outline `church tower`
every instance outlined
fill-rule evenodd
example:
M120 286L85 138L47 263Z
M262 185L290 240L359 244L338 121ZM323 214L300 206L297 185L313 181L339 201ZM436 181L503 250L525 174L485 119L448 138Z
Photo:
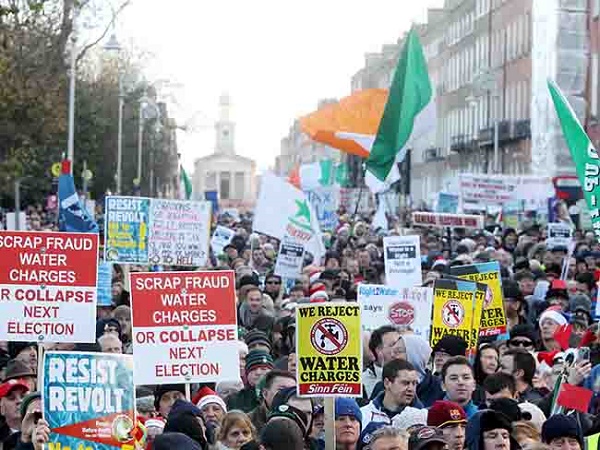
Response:
M215 153L218 154L231 156L235 154L235 143L234 139L235 133L235 124L231 119L231 101L230 97L227 93L223 93L219 99L219 119L215 124L216 140Z

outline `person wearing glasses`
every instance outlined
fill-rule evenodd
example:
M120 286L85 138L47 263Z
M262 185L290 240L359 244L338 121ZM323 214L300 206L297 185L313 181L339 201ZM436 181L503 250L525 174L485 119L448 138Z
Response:
M512 375L516 385L518 400L521 402L527 401L532 402L538 401L545 397L543 393L533 387L533 379L536 369L536 362L533 356L523 348L515 349L513 348L504 353L500 360L500 371L507 374Z
M536 348L538 339L536 331L532 325L528 324L520 324L510 330L510 338L507 344L508 348L511 349L520 348L533 353Z
M271 273L266 276L265 281L264 293L268 295L275 301L279 298L281 292L282 280L280 276Z

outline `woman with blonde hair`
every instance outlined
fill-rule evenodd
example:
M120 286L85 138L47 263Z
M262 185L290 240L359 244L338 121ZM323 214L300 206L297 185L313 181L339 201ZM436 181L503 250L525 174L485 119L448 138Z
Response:
M235 410L227 413L223 419L217 437L217 450L238 450L246 443L256 439L256 431L251 421L247 415L241 411Z

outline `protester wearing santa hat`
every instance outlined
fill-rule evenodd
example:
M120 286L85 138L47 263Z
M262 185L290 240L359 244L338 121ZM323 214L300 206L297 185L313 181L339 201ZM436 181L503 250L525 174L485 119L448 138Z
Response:
M217 395L213 390L206 386L199 389L192 399L192 402L201 410L203 419L206 423L211 422L215 422L220 424L227 411L226 405L222 398Z
M560 346L554 338L554 334L560 326L567 325L568 322L565 316L562 314L559 306L551 306L544 311L540 316L539 320L541 341L542 349L547 351L560 350Z

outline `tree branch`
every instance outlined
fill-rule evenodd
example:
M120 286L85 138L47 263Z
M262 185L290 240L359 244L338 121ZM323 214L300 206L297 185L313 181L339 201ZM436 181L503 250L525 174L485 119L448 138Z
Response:
M104 39L114 24L115 21L119 14L130 4L132 0L125 0L116 11L113 12L112 18L98 38L92 42L84 46L76 58L76 64L78 64L88 51L95 46Z

